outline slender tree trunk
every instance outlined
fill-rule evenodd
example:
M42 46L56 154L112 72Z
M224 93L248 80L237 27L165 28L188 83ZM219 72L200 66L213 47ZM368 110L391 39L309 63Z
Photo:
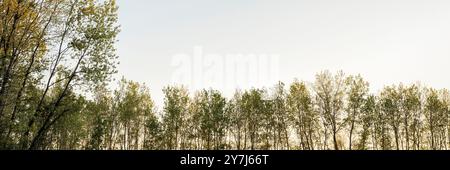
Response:
M408 126L409 126L408 121L408 117L407 115L409 114L405 114L404 119L405 126L405 130L406 146L406 150L409 150L409 142L410 144L409 139L409 133L408 129L409 131Z
M334 146L335 150L339 150L339 147L337 141L336 133L334 131L333 134L333 138Z
M349 150L352 150L352 140L353 132L355 124L355 122L353 119L352 121L349 134Z
M24 90L27 84L27 82L31 73L31 70L34 65L35 59L37 55L38 50L40 47L42 41L41 40L43 37L51 21L53 20L54 14L59 4L56 4L54 8L51 14L51 15L45 25L39 36L40 37L34 49L30 59L30 62L25 72L25 75L23 79L22 84L17 94L15 101L15 103L10 120L12 122L14 122L16 118L16 114L21 101L21 98ZM12 124L10 124L7 134L6 139L9 139L12 129ZM36 22L35 21L39 16L40 15L36 16L32 23ZM28 25L31 26L32 24ZM29 30L29 28L26 29Z

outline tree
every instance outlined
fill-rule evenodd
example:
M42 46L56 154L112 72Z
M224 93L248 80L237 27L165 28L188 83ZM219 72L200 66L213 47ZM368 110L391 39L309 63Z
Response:
M44 53L46 42L43 37L48 31L49 25L56 13L56 4L40 2L36 5L31 2L25 1L17 1L10 0L0 3L0 9L1 13L0 18L2 25L0 29L0 134L2 147L9 148L17 148L17 142L9 143L18 132L17 131L22 125L14 122L21 122L18 119L30 112L35 100L28 97L22 97L25 95L33 94L33 98L40 89L33 85L40 81L41 72L41 67L44 66Z
M202 90L201 95L202 100L200 103L201 111L199 116L200 120L200 129L201 135L204 141L205 146L203 148L210 150L211 149L216 149L214 150L223 149L225 146L224 141L223 141L228 122L227 118L225 116L225 110L226 102L225 98L223 98L219 92L210 90L211 91Z
M373 95L369 95L362 105L361 112L358 117L359 117L360 123L362 127L362 131L360 133L360 137L358 145L358 149L361 150L367 150L368 148L367 144L368 144L370 139L369 138L371 134L372 138L372 148L375 149L377 144L377 136L375 132L376 130L376 125L375 125L377 117L376 113L377 111L376 97Z
M106 137L110 127L107 126L108 121L107 120L110 115L111 117L112 105L112 98L109 91L104 87L98 87L95 93L95 97L94 102L88 103L86 111L88 114L86 115L89 127L92 131L88 132L89 135L89 140L87 144L86 149L93 150L101 150L102 148L106 148L106 141L107 137Z
M277 139L276 139L281 146L282 147L278 147L275 145L276 149L282 148L284 149L288 149L290 148L289 141L289 134L288 113L286 104L287 102L287 94L285 91L284 87L284 83L280 82L278 82L274 89L272 100L273 106L272 104L273 108L274 106L273 113L274 118L270 120L275 120L275 126ZM266 118L270 118L270 115L269 117Z
M404 88L400 87L399 90L401 94L401 101L400 99L401 110L403 113L403 117L404 137L406 140L405 142L406 148L404 149L409 150L410 148L410 140L411 136L410 132L412 128L414 133L415 132L416 132L418 128L417 126L420 121L418 115L419 117L418 112L419 112L421 107L420 98L420 92L418 86L414 85L412 85L412 86ZM413 142L414 143L412 144L417 143L417 138L412 136ZM413 119L415 120L410 120Z
M119 132L120 140L122 144L120 149L125 149L127 150L132 149L136 150L142 148L142 142L140 138L142 136L148 136L148 131L147 129L143 131L148 124L145 123L151 123L151 126L157 126L153 124L155 120L150 120L155 118L153 110L154 105L148 90L145 86L141 86L141 85L135 82L129 81L122 79L119 91L116 92L117 98L117 103L118 119L119 123L118 125L121 129Z
M85 114L89 108L85 107L91 103L81 96L77 96L72 92L63 102L63 104L60 111L65 113L59 119L59 121L52 122L51 126L48 130L48 132L44 135L48 136L43 141L43 149L58 149L62 150L73 149L84 149L84 139L88 139L89 131L83 128L89 120L88 115Z
M442 117L443 119L446 109L444 104L440 99L438 93L435 89L430 89L429 88L425 106L426 114L425 118L426 117L429 134L430 145L429 148L434 150L441 149L440 132L442 132L444 127L447 126L444 123Z
M318 116L315 112L313 108L313 103L310 92L304 82L300 82L297 80L291 84L289 94L287 98L288 102L288 106L292 121L298 136L299 144L299 148L306 150L314 150L315 146L314 142L316 137L316 130L318 127L317 120Z
M242 141L245 135L245 127L247 119L246 118L243 111L242 104L242 95L243 95L240 91L236 91L233 97L228 103L228 110L227 108L230 124L229 129L232 134L232 138L234 141L235 148L238 150L241 150L245 148L245 146L243 146Z
M400 96L396 89L395 85L394 87L385 87L382 92L381 95L381 105L382 111L389 124L392 128L393 132L394 132L395 144L397 150L400 150L400 138L399 134L401 122L400 105Z
M346 83L349 88L347 93L348 99L347 114L346 121L348 122L349 126L349 136L348 134L349 140L349 150L353 150L352 149L353 134L356 128L357 123L358 123L362 108L364 105L369 88L368 86L369 86L368 82L364 81L362 77L359 75L357 76L351 76L347 78ZM370 108L365 108L368 109Z
M442 99L444 102L444 103L446 110L446 114L444 116L447 123L446 127L447 131L447 145L445 149L449 149L450 147L450 93L447 89L443 89L442 92Z
M316 80L314 85L314 89L316 93L316 98L319 109L323 120L325 131L328 129L331 129L333 140L334 149L339 151L340 147L340 141L338 141L338 136L340 131L344 126L344 121L342 121L342 111L344 107L345 83L344 75L342 71L337 73L334 77L329 71L325 71L316 75ZM325 132L325 140L324 142L326 146L327 140L327 132Z
M162 149L162 143L161 143L163 140L161 124L155 115L148 115L146 116L145 125L143 144L143 149L150 150Z
M108 81L111 74L115 72L116 58L114 46L116 36L119 31L116 24L117 18L117 8L114 0L100 1L91 0L85 1L72 0L50 1L38 1L6 0L0 6L2 27L0 33L0 136L7 141L14 136L20 136L19 142L7 144L13 147L19 147L23 149L38 149L47 148L45 140L46 136L55 124L68 113L73 112L64 110L66 99L70 97L74 91L85 89L92 90L95 86L100 85ZM22 109L26 103L33 103L32 108ZM30 98L26 95L34 92L33 101L29 102ZM27 117L26 121L17 119L21 117ZM21 124L10 124L15 121L19 121Z
M262 108L264 108L264 104L263 97L264 92L263 90L255 89L251 89L250 91L246 91L242 96L242 111L244 114L244 118L246 119L246 123L245 127L246 131L244 138L244 149L247 149L247 137L250 141L250 150L254 150L257 149L258 142L260 137L259 135L261 128Z

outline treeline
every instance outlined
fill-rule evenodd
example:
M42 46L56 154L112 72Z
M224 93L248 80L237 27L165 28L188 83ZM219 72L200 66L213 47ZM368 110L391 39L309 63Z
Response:
M227 99L217 90L204 90L191 94L185 88L179 87L168 87L164 89L164 108L159 112L155 110L147 90L132 82L122 82L121 88L111 96L105 95L94 102L102 105L94 108L109 108L98 117L92 126L96 138L89 137L85 141L91 141L86 145L98 149L234 149L241 150L268 149L285 150L289 149L312 150L344 149L373 150L446 150L450 145L450 129L449 116L450 96L448 91L423 87L417 84L409 85L387 86L377 95L369 93L369 84L360 76L345 76L342 72L332 75L328 70L316 75L316 80L312 84L296 81L287 87L281 82L269 89L254 89L236 92L233 98ZM92 111L93 115L99 114Z
M376 95L369 93L369 84L360 76L345 76L341 71L333 75L327 70L316 75L316 80L312 83L295 81L288 86L280 82L270 89L253 89L236 92L233 97L227 99L217 90L203 90L191 93L184 87L167 87L163 90L165 95L163 109L157 110L147 87L131 81L122 80L118 89L112 92L103 87L96 89L92 101L80 95L65 103L75 110L61 118L49 130L40 149L102 149L139 150L143 149L160 150L224 150L228 149L239 150L405 150L445 150L450 148L450 93L445 89L439 90L422 86L418 84L387 86ZM20 138L9 141L13 149Z

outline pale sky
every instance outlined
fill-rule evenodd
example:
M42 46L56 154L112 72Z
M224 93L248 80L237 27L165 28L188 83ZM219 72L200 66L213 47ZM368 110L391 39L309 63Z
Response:
M163 99L162 88L170 84L183 82L172 81L179 68L174 66L174 56L178 54L193 56L195 47L202 47L203 53L223 55L232 54L278 55L278 80L289 83L295 78L312 82L316 73L326 69L333 71L342 70L348 74L360 74L371 84L371 89L377 91L385 85L397 84L401 82L408 84L419 81L426 85L438 88L450 88L450 80L447 76L450 71L450 0L269 0L118 0L119 10L119 21L122 31L119 36L117 45L120 61L118 77L124 76L128 79L143 83L150 87L153 99L160 105ZM205 84L205 88L212 87L230 95L233 90ZM249 84L256 87L271 87L276 81L270 82ZM214 73L212 77L218 77ZM236 80L238 86L240 81Z

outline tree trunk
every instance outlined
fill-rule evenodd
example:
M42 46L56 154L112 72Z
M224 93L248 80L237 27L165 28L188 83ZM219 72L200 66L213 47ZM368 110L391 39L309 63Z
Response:
M355 124L355 122L353 119L352 122L349 134L349 150L352 150L352 137Z

